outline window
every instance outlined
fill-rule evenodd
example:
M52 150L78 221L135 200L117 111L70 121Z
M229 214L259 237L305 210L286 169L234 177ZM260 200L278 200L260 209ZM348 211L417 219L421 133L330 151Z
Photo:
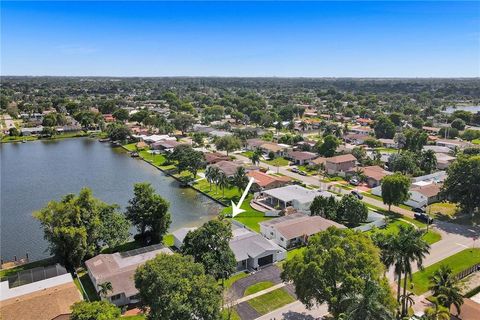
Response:
M117 294L110 297L111 302L112 301L115 301L121 299L121 294Z
M284 238L282 237L279 238L281 239L279 240L284 241Z

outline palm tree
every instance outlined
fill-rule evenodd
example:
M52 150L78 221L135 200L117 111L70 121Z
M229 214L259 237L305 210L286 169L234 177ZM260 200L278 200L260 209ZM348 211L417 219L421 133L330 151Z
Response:
M109 292L113 292L113 288L111 282L105 282L100 284L99 283L99 288L100 288L98 292L100 296L106 298Z
M218 183L217 185L218 179L219 177L221 172L219 168L215 166L213 166L209 175L211 176L212 182L213 182L217 183L215 185L216 189L215 193L217 193L218 187Z
M381 296L383 289L375 282L369 279L366 282L362 293L358 294L348 295L342 302L347 308L346 312L343 315L342 319L349 320L394 320L394 315L382 301Z
M456 309L458 315L461 311L461 306L463 303L463 298L460 292L461 290L459 282L457 278L452 275L452 270L449 266L443 265L438 269L434 272L430 279L431 284L428 289L432 291L434 297L443 297L442 302L443 306L450 310L452 303Z
M421 319L424 320L450 320L450 314L449 309L448 309L442 305L441 300L446 297L439 295L433 302L433 307L429 307L425 309L425 313L422 317Z
M232 178L232 184L237 187L240 192L241 192L242 189L245 189L248 184L249 179L248 178L244 167L238 167L233 177Z
M261 150L257 149L253 152L253 153L250 158L253 164L253 165L257 165L260 161L261 153L262 155Z
M225 188L229 186L229 180L225 173L221 172L220 173L217 179L217 184L222 190L222 196L224 199L225 195L224 197Z
M411 292L410 292L405 295L402 295L400 298L401 305L405 305L407 310L413 305L415 301L414 300L415 294Z
M213 175L214 167L210 166L208 166L205 171L205 177L208 182L209 182L210 186L210 192L212 189L212 183L214 182L213 177Z

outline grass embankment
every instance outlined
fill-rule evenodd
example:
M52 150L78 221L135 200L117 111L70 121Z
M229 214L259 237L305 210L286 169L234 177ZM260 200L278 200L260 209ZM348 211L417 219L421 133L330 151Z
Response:
M230 316L227 309L223 309L222 312L222 319L227 320L241 320L240 316L238 314L235 309L235 307L233 307L230 311Z
M78 278L74 278L74 282L77 287L77 288L82 294L84 298L85 299L91 301L96 301L100 300L100 298L97 293L95 288L87 272L83 269L78 269L80 270L77 272ZM82 291L82 286L83 286L84 291L83 289ZM81 287L79 282L81 282Z
M289 164L289 160L286 159L282 157L277 157L277 158L270 160L260 160L263 162L269 165L271 165L277 167L286 166Z
M446 202L438 202L440 203L435 203L428 206L427 208L427 212L428 212L433 216L437 218L445 218L449 219L453 218L457 214L459 210L458 206L454 203Z
M443 260L427 267L423 270L417 272L413 274L412 278L413 288L411 291L417 295L427 292L430 282L430 278L435 271L439 269L441 265L445 265L449 266L452 270L453 274L456 274L476 264L480 263L480 248L476 248L474 249L466 249ZM408 281L407 287L410 288L410 281Z
M263 315L295 301L293 297L283 289L277 289L265 294L255 298L248 300L248 304L260 314Z
M239 280L248 276L249 275L245 272L241 272L232 276L224 281L224 286L226 289L230 288L233 284L234 283Z
M254 284L246 288L245 293L244 291L244 296L247 296L256 293L274 286L274 285L275 284L270 281L263 281Z

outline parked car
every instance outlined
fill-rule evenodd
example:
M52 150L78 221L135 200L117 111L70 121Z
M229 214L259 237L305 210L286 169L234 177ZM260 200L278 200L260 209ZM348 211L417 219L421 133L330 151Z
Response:
M433 223L433 221L434 219L430 217L430 216L425 213L414 212L414 218L425 223L429 224Z
M361 183L360 182L358 179L354 178L353 178L349 180L349 183L352 185L357 186Z
M411 209L415 212L420 213L426 213L426 211L425 207L421 207L417 208L415 208Z
M350 193L356 197L361 200L362 198L363 200L363 195L358 191L356 190L352 190Z
M291 171L300 175L305 176L307 175L305 172L297 168L292 168Z

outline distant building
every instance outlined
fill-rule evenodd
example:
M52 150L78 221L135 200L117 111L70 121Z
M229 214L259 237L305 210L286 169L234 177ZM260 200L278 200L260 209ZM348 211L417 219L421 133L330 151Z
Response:
M85 262L89 276L97 292L100 290L100 284L107 282L112 284L113 291L109 292L106 297L101 297L120 307L121 306L139 302L138 291L135 286L133 277L136 269L147 261L152 259L161 253L170 254L174 253L170 249L158 244L129 251L110 254L100 254L90 259Z
M366 177L366 181L369 187L372 188L377 186L380 185L382 179L387 175L389 175L393 173L388 171L379 166L366 166L368 167L359 168L362 172L365 177Z
M345 176L349 172L355 169L356 159L352 154L347 154L331 157L326 159L325 166L326 172L331 175L336 175Z
M71 306L75 303L83 300L80 292L74 283L72 277L65 268L57 264L46 267L40 267L23 271L0 283L0 318L3 320L49 320L64 316L68 319L71 312Z
M383 147L387 148L391 148L396 149L397 147L397 143L392 139L391 139L382 138L377 140L382 144Z
M282 187L290 183L293 180L289 177L285 176L276 176L267 174L257 170L255 170L247 173L248 176L254 178L254 182L252 185L251 190L255 192L259 191L264 190L272 189Z
M221 172L222 172L228 177L229 177L233 176L239 167L243 167L241 163L239 163L231 161L219 161L215 163L210 165L210 166L218 168Z
M287 158L292 160L296 165L303 165L307 163L309 161L314 159L318 157L318 155L314 153L310 152L302 151L291 151L287 153Z

